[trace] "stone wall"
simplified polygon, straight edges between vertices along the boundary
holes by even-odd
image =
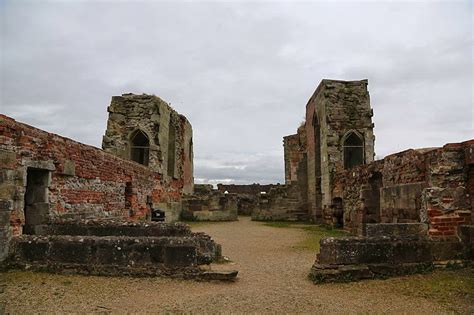
[[[255,210],[258,207],[260,195],[269,193],[271,189],[281,187],[283,187],[279,184],[270,184],[266,185],[256,184],[243,185],[229,184],[217,184],[217,190],[222,193],[229,193],[234,194],[237,201],[237,209],[238,215],[250,216]]]
[[[305,135],[306,142],[307,176],[307,195],[309,209],[312,221],[323,222],[323,209],[330,207],[332,203],[332,184],[335,172],[339,171],[345,168],[344,148],[345,142],[351,135],[355,135],[362,143],[361,151],[363,155],[359,163],[365,164],[373,161],[374,153],[374,141],[372,117],[369,94],[367,90],[368,80],[352,81],[322,80],[306,106]]]
[[[59,220],[43,227],[41,235],[23,235],[15,237],[12,241],[8,258],[2,268],[7,268],[37,270],[53,272],[61,272],[100,275],[119,275],[164,276],[205,279],[232,280],[238,272],[216,272],[200,269],[199,265],[208,264],[221,258],[221,248],[207,235],[203,233],[192,233],[187,225],[150,222],[134,222],[94,220],[79,221],[75,220]]]
[[[324,212],[325,223],[334,224],[339,201],[342,203],[344,228],[359,234],[364,223],[388,223],[426,222],[430,224],[429,235],[436,237],[448,237],[457,235],[458,226],[462,224],[470,224],[472,212],[470,196],[473,192],[469,185],[471,180],[469,171],[472,166],[472,162],[465,153],[472,149],[473,141],[468,141],[463,143],[446,145],[442,148],[415,150],[409,150],[388,156],[384,159],[367,165],[362,165],[350,170],[345,170],[335,173],[333,191],[333,205]]]
[[[149,142],[147,165],[150,169],[162,175],[162,180],[171,184],[176,178],[183,182],[183,193],[191,194],[193,190],[193,152],[192,127],[186,118],[175,111],[168,104],[158,97],[153,95],[145,95],[124,94],[120,96],[114,96],[108,109],[109,117],[102,145],[104,150],[125,159],[132,159],[133,137],[137,131],[144,132]]]
[[[258,196],[258,202],[255,206],[252,212],[252,220],[259,221],[306,221],[309,219],[307,209],[298,198],[299,194],[297,185],[281,185],[273,188],[266,194],[262,194]]]
[[[332,189],[334,178],[336,173],[357,164],[367,164],[372,162],[374,158],[374,139],[372,118],[373,114],[370,104],[370,98],[367,88],[368,80],[352,81],[326,80],[325,78],[318,86],[306,105],[306,114],[304,123],[298,128],[297,134],[284,137],[285,167],[285,180],[287,185],[297,185],[301,196],[298,197],[302,208],[306,208],[309,216],[312,221],[320,223],[324,222],[324,211],[333,205]],[[356,150],[361,154],[356,162],[352,161],[351,154],[345,152]],[[353,137],[361,144],[355,146],[352,142]]]
[[[218,190],[213,189],[212,185],[195,185],[195,194],[188,196],[184,196],[182,204],[182,219],[194,221],[233,221],[238,219],[237,199],[237,195],[232,193],[223,193]]]
[[[310,277],[315,283],[328,282],[344,282],[364,279],[381,278],[429,271],[438,266],[445,266],[451,264],[459,266],[469,265],[468,259],[472,261],[474,226],[461,226],[460,238],[452,239],[448,241],[440,242],[428,237],[427,233],[428,225],[423,223],[384,223],[380,224],[366,224],[363,237],[323,238],[320,242],[321,249],[311,270]]]
[[[51,218],[119,218],[144,219],[150,214],[150,209],[157,206],[167,211],[167,219],[176,218],[179,214],[173,213],[174,205],[179,205],[186,181],[183,177],[167,178],[153,169],[132,161],[126,160],[94,147],[82,144],[67,138],[46,132],[16,121],[1,114],[0,119],[0,193],[0,213],[2,220],[0,240],[6,241],[13,235],[20,235],[26,227],[44,224]]]
[[[270,189],[278,185],[273,184],[269,184],[267,185],[255,184],[241,185],[233,184],[219,184],[221,183],[217,184],[217,190],[223,193],[227,191],[229,193],[237,194],[254,195],[260,194],[262,192],[269,193]]]

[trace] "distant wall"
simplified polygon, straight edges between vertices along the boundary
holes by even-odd
[[[213,189],[212,185],[196,185],[194,194],[183,198],[181,219],[195,221],[233,221],[238,219],[238,214],[237,195],[232,193],[226,193]]]
[[[217,184],[217,190],[221,192],[225,192],[239,194],[251,194],[253,195],[262,193],[260,192],[264,192],[268,193],[272,187],[278,186],[279,185],[271,184],[267,185],[253,184],[245,185],[227,184],[229,185],[223,184]]]

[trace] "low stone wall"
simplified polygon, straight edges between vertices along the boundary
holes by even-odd
[[[258,205],[254,209],[252,213],[252,220],[261,221],[308,221],[308,212],[305,205],[301,203],[294,191],[293,186],[281,185],[271,189],[269,193],[259,195]]]
[[[237,205],[238,215],[249,216],[251,216],[253,212],[257,206],[259,202],[259,196],[257,195],[243,194],[237,194]]]
[[[183,209],[181,215],[182,219],[194,221],[233,221],[238,219],[237,200],[236,194],[222,193],[220,191],[212,189],[212,186],[196,185],[195,194],[191,196],[187,196],[183,197],[182,204]]]
[[[409,238],[383,237],[372,237],[368,238],[354,237],[348,237],[344,238],[330,238],[322,239],[320,243],[321,251],[317,258],[315,263],[311,269],[309,277],[314,283],[355,281],[362,279],[381,278],[398,275],[423,272],[433,268],[430,242],[425,238],[413,237]]]
[[[464,263],[474,258],[474,225],[460,226],[461,239],[442,239],[438,238],[432,239],[428,237],[427,232],[430,225],[421,223],[379,223],[377,224],[364,224],[362,231],[364,236],[337,238],[325,238],[320,241],[320,251],[310,273],[310,277],[315,283],[328,282],[350,281],[362,279],[381,278],[399,275],[423,272],[433,269],[435,265],[444,264],[448,262]]]
[[[71,271],[82,273],[102,275],[127,274],[147,274],[171,276],[182,276],[198,272],[196,268],[199,260],[197,248],[194,239],[187,237],[136,237],[110,236],[105,237],[85,236],[37,236],[23,235],[12,239],[12,254],[8,262],[9,266],[15,268],[24,268],[30,265],[36,270],[65,271]]]
[[[451,262],[459,264],[467,264],[472,258],[473,249],[472,240],[474,234],[473,229],[466,228],[466,239],[462,241],[434,241],[425,236],[418,235],[426,228],[414,227],[407,228],[406,224],[397,228],[392,225],[391,232],[401,234],[396,236],[348,237],[340,238],[325,238],[320,241],[320,251],[308,277],[315,283],[356,281],[363,279],[384,278],[401,275],[426,272],[432,270],[436,265]],[[374,228],[369,234],[375,232]]]
[[[12,268],[27,269],[56,272],[68,272],[99,275],[147,275],[224,280],[235,278],[237,272],[223,273],[200,270],[199,265],[208,264],[219,259],[221,255],[221,246],[215,243],[210,236],[204,233],[192,233],[187,225],[182,223],[170,224],[165,223],[125,222],[104,222],[100,220],[92,221],[75,221],[57,222],[44,227],[40,230],[46,235],[23,235],[12,238],[8,257],[4,263],[3,268]]]
[[[64,221],[56,221],[37,229],[37,234],[44,235],[71,235],[94,236],[147,236],[151,237],[170,236],[189,236],[192,234],[190,228],[187,224],[181,223],[144,222],[140,221],[133,222],[109,220],[84,220],[82,221],[70,220]]]

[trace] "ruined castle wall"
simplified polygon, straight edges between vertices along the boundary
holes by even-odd
[[[0,199],[2,222],[6,217],[8,223],[1,227],[1,239],[7,239],[12,235],[21,234],[25,223],[25,193],[27,189],[27,173],[37,170],[46,176],[42,186],[31,186],[35,189],[45,189],[45,196],[41,196],[42,200],[37,200],[32,206],[34,211],[30,211],[30,223],[43,224],[51,218],[144,218],[149,212],[152,205],[167,202],[179,202],[184,182],[179,179],[173,179],[170,184],[157,172],[140,164],[120,158],[97,148],[79,143],[64,137],[49,133],[19,122],[2,115],[0,119],[0,179]],[[33,194],[42,195],[33,190]]]
[[[163,180],[171,185],[177,179],[181,181],[184,193],[191,194],[193,189],[193,164],[192,127],[188,120],[174,110],[164,101],[153,95],[144,95],[124,94],[120,96],[114,96],[108,109],[109,117],[102,145],[104,150],[125,159],[131,159],[131,139],[137,130],[144,132],[149,140],[148,167],[152,170],[162,175]]]
[[[332,183],[334,179],[334,174],[344,169],[344,141],[352,131],[363,139],[363,163],[369,163],[373,161],[374,155],[374,141],[372,117],[372,111],[370,107],[370,98],[367,89],[367,80],[355,81],[345,81],[323,80],[318,87],[306,106],[307,163],[308,171],[308,199],[314,220],[321,222],[323,215],[323,209],[332,206]]]
[[[344,214],[344,227],[354,233],[360,233],[362,225],[366,223],[395,223],[424,222],[430,224],[429,235],[434,236],[456,236],[458,226],[462,224],[469,224],[472,211],[472,207],[470,202],[469,177],[470,162],[466,154],[473,145],[468,141],[460,144],[450,144],[438,149],[424,150],[408,150],[388,156],[384,159],[367,165],[361,165],[350,170],[344,170],[336,173],[332,192],[334,197],[342,199]],[[333,206],[324,212],[325,223],[334,224]]]
[[[474,139],[461,143],[446,144],[443,148],[429,152],[426,154],[429,165],[428,177],[429,185],[423,192],[423,211],[421,214],[421,220],[430,224],[429,236],[441,238],[450,238],[459,235],[458,229],[460,225],[472,223],[472,207],[471,200],[473,192],[471,185],[470,171],[474,164],[472,158],[472,153],[474,150]]]

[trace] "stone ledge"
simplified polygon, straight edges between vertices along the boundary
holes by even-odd
[[[338,282],[348,282],[366,279],[374,279],[378,278],[383,279],[390,277],[397,276],[428,272],[434,269],[433,262],[424,262],[422,263],[390,264],[363,264],[341,265],[325,265],[315,264],[311,269],[309,276],[308,276],[310,280],[317,284],[321,283]]]
[[[190,236],[191,232],[190,228],[187,224],[181,223],[146,222],[132,222],[120,220],[95,220],[53,220],[49,225],[44,225],[37,229],[36,234],[43,235],[62,235],[105,236],[128,236],[132,237],[147,236],[153,237],[168,236]]]

